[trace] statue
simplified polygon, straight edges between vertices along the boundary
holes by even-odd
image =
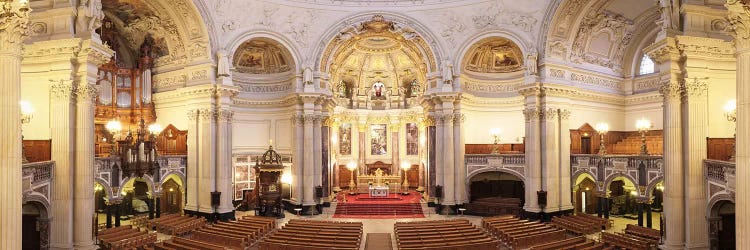
[[[442,70],[442,77],[444,84],[452,84],[453,82],[453,66],[450,60],[444,60]]]
[[[222,77],[220,76],[231,77],[230,67],[227,52],[224,50],[220,50],[216,52],[217,60],[217,76]]]
[[[375,92],[375,97],[381,97],[382,95],[382,90],[384,86],[384,85],[381,81],[377,81],[377,82],[373,84],[373,89]]]
[[[86,14],[85,12],[86,17],[90,18],[88,26],[89,31],[93,33],[97,29],[102,26],[102,21],[105,17],[104,13],[102,9],[103,8],[101,0],[87,0],[88,4],[86,7]]]
[[[311,68],[310,67],[306,67],[303,71],[303,82],[306,84],[313,84],[313,72]]]
[[[346,83],[342,80],[341,80],[337,87],[338,91],[337,90],[338,96],[339,97],[344,98],[348,97],[346,95],[347,86],[346,88]]]
[[[538,73],[537,57],[537,53],[532,53],[528,55],[526,59],[526,63],[527,71],[528,75],[537,75]]]
[[[421,87],[415,78],[410,84],[409,89],[410,87],[410,97],[413,97],[419,95],[421,92]]]

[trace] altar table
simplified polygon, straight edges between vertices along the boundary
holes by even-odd
[[[385,186],[372,186],[374,187],[369,187],[369,193],[370,197],[388,197],[389,191],[389,187]]]

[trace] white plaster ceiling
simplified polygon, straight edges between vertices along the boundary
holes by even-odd
[[[656,2],[653,0],[612,0],[605,8],[605,10],[615,13],[619,14],[631,20],[633,20],[646,10],[656,5]]]

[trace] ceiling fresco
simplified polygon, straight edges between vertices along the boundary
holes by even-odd
[[[508,73],[523,70],[523,56],[521,50],[516,44],[509,40],[504,38],[494,37],[496,38],[489,38],[479,42],[471,47],[465,58],[465,63],[464,70],[479,73]]]
[[[235,71],[242,73],[257,74],[267,74],[288,72],[295,68],[290,52],[280,44],[269,39],[258,38],[246,42],[241,45],[234,54],[233,61]]]

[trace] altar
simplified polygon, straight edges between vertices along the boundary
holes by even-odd
[[[359,193],[363,193],[367,192],[373,196],[377,195],[372,195],[375,191],[378,195],[387,196],[391,192],[398,192],[400,189],[401,181],[401,176],[397,175],[385,175],[381,169],[376,169],[372,175],[357,175],[357,189]],[[385,194],[382,194],[384,189]]]
[[[383,186],[373,186],[369,187],[369,193],[370,197],[388,197],[389,193],[389,187]]]

